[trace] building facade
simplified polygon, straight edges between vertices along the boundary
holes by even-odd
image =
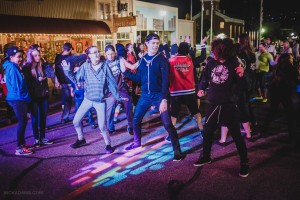
[[[178,8],[149,3],[135,0],[44,0],[42,1],[33,1],[29,3],[26,1],[0,1],[0,19],[2,26],[0,26],[0,57],[4,52],[4,45],[10,43],[22,47],[25,51],[33,43],[39,44],[42,48],[43,55],[52,59],[55,55],[61,51],[62,44],[66,42],[71,42],[74,48],[76,53],[81,53],[90,45],[96,45],[103,53],[104,47],[108,44],[125,43],[141,42],[136,40],[137,35],[141,35],[142,42],[148,33],[154,32],[161,36],[161,41],[166,41],[170,42],[172,38],[178,37]],[[13,25],[9,19],[17,16],[19,17]],[[75,25],[69,20],[76,21]],[[40,22],[45,20],[45,24]]]
[[[244,27],[245,23],[244,20],[229,17],[229,16],[225,15],[225,11],[222,12],[219,7],[220,1],[221,0],[203,0],[203,35],[210,34],[210,36],[212,31],[212,37],[211,35],[212,40],[213,38],[218,36],[222,37],[225,36],[237,41],[238,36],[242,33],[244,33]],[[201,32],[201,12],[199,13],[193,17],[193,21],[194,19],[196,23],[196,32],[199,33]],[[201,40],[201,34],[197,34],[196,40],[198,44]],[[211,27],[211,22],[212,24],[212,30]]]

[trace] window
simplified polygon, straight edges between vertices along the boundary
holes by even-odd
[[[99,19],[105,20],[109,20],[110,18],[110,13],[111,15],[110,8],[110,4],[99,3],[98,6],[98,13]]]
[[[206,13],[207,16],[210,15],[210,10],[208,9],[207,8]]]
[[[224,29],[225,22],[224,24],[224,22],[220,22],[220,29]]]
[[[230,38],[232,38],[232,25],[230,25]]]
[[[129,33],[117,33],[117,40],[129,40],[130,38],[130,37]]]
[[[100,19],[104,19],[104,4],[103,3],[99,3],[98,5],[99,13],[99,17]]]
[[[105,19],[110,19],[110,4],[105,4]]]

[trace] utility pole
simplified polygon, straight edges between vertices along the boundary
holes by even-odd
[[[201,35],[200,42],[203,38],[203,19],[204,5],[203,0],[201,0]]]
[[[190,14],[190,20],[192,20],[192,16],[194,15],[192,15],[193,5],[193,0],[191,0]]]
[[[258,40],[259,38],[259,43],[260,43],[262,36],[262,30],[263,16],[263,0],[261,0],[260,5],[260,22],[259,33],[259,37]]]
[[[210,30],[211,28],[210,35],[210,44],[212,42],[213,36],[212,37],[213,31],[213,14],[214,10],[213,12],[214,9],[213,4],[213,0],[211,0],[211,26]]]

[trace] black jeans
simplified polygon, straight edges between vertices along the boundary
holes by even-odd
[[[68,85],[69,84],[64,84],[60,85],[62,86],[61,93],[62,91],[62,105],[64,105],[64,107],[61,117],[61,119],[63,119],[67,120],[69,116],[71,110],[72,104],[72,98],[70,89]]]
[[[27,116],[28,106],[28,102],[19,100],[16,100],[12,101],[7,101],[8,103],[13,109],[16,115],[18,121],[17,132],[17,147],[19,147],[25,144],[25,133],[27,122]]]
[[[34,139],[39,140],[45,138],[46,119],[48,110],[48,104],[49,106],[48,99],[49,98],[40,98],[42,99],[34,100],[31,103],[31,117],[32,127],[33,131]]]
[[[288,124],[288,132],[290,137],[293,138],[294,136],[296,127],[295,126],[295,115],[294,104],[292,100],[292,94],[288,92],[285,92],[283,88],[281,89],[275,89],[271,88],[270,93],[270,107],[267,115],[264,122],[263,128],[266,130],[268,129],[270,124],[274,119],[279,109],[280,102],[283,106],[284,111],[286,115],[286,117]]]
[[[228,127],[229,130],[237,148],[240,157],[241,163],[248,163],[247,148],[244,140],[241,134],[240,129],[240,122],[237,107],[233,104],[226,104],[224,105],[210,105],[207,111],[206,116],[206,122],[204,126],[203,139],[203,157],[206,159],[210,159],[213,140],[213,136],[215,131],[218,127],[219,123],[221,123]]]
[[[143,92],[135,108],[134,112],[133,121],[134,139],[134,143],[138,145],[142,144],[141,143],[141,126],[142,120],[148,110],[151,106],[155,106],[157,110],[158,109],[162,100],[162,96],[161,93],[149,94],[143,94]],[[165,129],[166,129],[170,137],[174,152],[175,155],[181,154],[181,150],[177,132],[171,121],[171,119],[169,111],[169,107],[168,106],[168,110],[162,113],[161,114],[161,119]]]

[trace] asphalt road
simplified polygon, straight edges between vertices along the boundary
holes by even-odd
[[[47,123],[48,128],[46,136],[55,143],[35,149],[35,154],[27,156],[18,156],[14,155],[16,144],[16,124],[0,128],[0,199],[81,199],[138,200],[164,200],[168,199],[189,200],[199,199],[208,200],[222,199],[235,200],[292,200],[300,199],[300,151],[298,139],[289,143],[287,135],[287,128],[284,116],[280,113],[273,124],[268,137],[258,139],[254,142],[246,142],[249,154],[250,164],[250,175],[246,178],[239,177],[239,159],[235,146],[230,136],[228,138],[229,145],[225,147],[214,144],[212,150],[212,163],[201,167],[194,167],[193,163],[197,160],[202,150],[202,139],[199,134],[196,122],[186,117],[188,113],[184,109],[177,125],[182,149],[187,155],[183,161],[177,162],[172,161],[173,155],[171,145],[163,139],[167,134],[162,125],[157,112],[144,118],[142,148],[129,152],[124,152],[124,148],[134,140],[126,131],[126,120],[123,112],[120,116],[121,121],[116,124],[117,133],[111,135],[112,145],[116,148],[114,153],[109,155],[105,153],[105,145],[98,129],[93,129],[85,124],[84,132],[88,145],[74,150],[68,146],[76,141],[76,134],[72,123],[60,125],[60,112],[54,113],[48,116]],[[265,116],[268,104],[257,103],[255,111],[260,120]],[[32,145],[33,141],[31,126],[29,120],[26,132],[26,142]],[[215,140],[219,140],[219,130],[215,134]],[[205,110],[206,103],[203,101],[201,110]]]

